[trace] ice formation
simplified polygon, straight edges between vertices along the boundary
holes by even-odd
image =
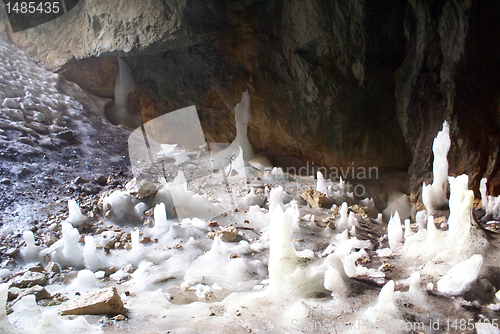
[[[119,68],[116,80],[115,89],[115,97],[114,106],[105,111],[106,118],[112,123],[117,125],[122,124],[134,129],[142,124],[141,117],[128,110],[128,97],[130,93],[133,93],[135,85],[132,72],[126,63],[118,56],[118,62]]]
[[[21,248],[21,253],[24,259],[28,261],[36,261],[40,260],[39,251],[40,253],[40,248],[37,246],[35,244],[34,236],[32,231],[24,231],[23,233],[23,237],[26,244],[26,245],[22,250]]]
[[[190,218],[196,217],[200,219],[210,219],[219,215],[228,210],[228,208],[225,208],[218,204],[211,203],[206,197],[191,192],[187,190],[187,182],[182,171],[179,171],[177,177],[170,183],[168,183],[168,188],[179,219]]]
[[[233,155],[237,157],[239,148],[240,146],[243,154],[242,158],[246,161],[254,160],[256,157],[247,136],[248,126],[251,121],[250,96],[247,90],[242,95],[241,102],[235,106],[236,137],[230,145],[230,146],[218,152],[213,152],[213,169],[221,169],[226,167],[229,163],[229,161]]]
[[[469,259],[454,266],[448,271],[448,273],[437,282],[437,290],[440,292],[456,295],[463,293],[472,282],[477,278],[481,268],[483,261],[483,256],[480,254],[475,254],[469,258]]]
[[[448,166],[447,155],[450,148],[451,142],[449,135],[450,128],[446,120],[443,124],[443,129],[439,132],[434,140],[433,145],[434,162],[433,163],[433,175],[434,179],[432,184],[428,185],[424,183],[422,189],[422,200],[428,212],[432,214],[437,209],[447,204],[447,200],[446,196],[447,188]]]
[[[500,196],[495,197],[493,196],[488,196],[487,193],[487,180],[486,178],[482,178],[480,182],[480,191],[482,202],[482,206],[485,210],[487,215],[493,215],[496,219],[500,218]]]
[[[388,223],[387,232],[389,243],[391,250],[394,250],[400,247],[403,239],[403,233],[400,218],[398,212],[396,211],[394,215],[391,218]]]
[[[80,235],[77,229],[73,227],[70,223],[66,222],[61,222],[62,230],[62,238],[47,249],[41,251],[42,255],[51,254],[53,261],[57,262],[64,267],[82,267],[84,263],[84,259],[83,252],[78,243],[80,239]]]
[[[397,317],[398,308],[394,300],[394,281],[391,280],[383,286],[379,294],[378,301],[376,305],[367,309],[366,313],[366,317],[370,322],[376,323],[382,320],[393,319],[391,318]]]
[[[179,149],[177,148],[177,144],[161,144],[161,150],[157,153],[157,157],[162,158],[170,158],[175,160],[175,165],[180,165],[189,161],[190,159],[188,154],[185,150]]]
[[[69,214],[67,220],[69,222],[75,227],[79,226],[86,222],[87,218],[87,216],[83,215],[79,206],[75,200],[71,198],[68,202],[68,208]]]
[[[319,170],[317,173],[317,183],[316,190],[325,194],[328,194],[327,188],[326,181],[323,175]]]

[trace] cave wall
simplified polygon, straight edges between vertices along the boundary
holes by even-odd
[[[488,176],[493,193],[499,193],[500,176],[498,172],[499,118],[498,102],[500,97],[499,67],[499,5],[496,1],[414,0],[348,1],[256,0],[224,1],[190,0],[133,2],[124,0],[105,1],[87,0],[59,19],[38,27],[14,34],[10,31],[3,11],[3,35],[49,68],[93,93],[105,97],[112,97],[117,69],[116,56],[121,56],[133,71],[136,84],[135,91],[129,98],[130,106],[147,121],[167,112],[193,104],[197,107],[207,140],[214,142],[230,142],[235,136],[233,109],[244,90],[249,89],[253,116],[248,136],[255,149],[269,157],[276,165],[298,165],[308,161],[327,166],[373,166],[409,169],[413,197],[418,196],[422,181],[431,181],[432,141],[445,119],[450,122],[452,130],[452,148],[449,156],[451,173],[468,173],[475,191],[481,177]]]

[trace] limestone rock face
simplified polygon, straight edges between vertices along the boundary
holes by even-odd
[[[116,56],[121,56],[131,69],[136,83],[134,93],[129,95],[129,107],[146,122],[162,114],[194,104],[197,108],[206,139],[212,142],[231,142],[235,135],[233,107],[239,102],[242,92],[248,89],[251,96],[252,122],[248,129],[249,138],[256,151],[265,154],[274,165],[301,166],[306,163],[335,167],[370,166],[410,169],[412,194],[417,196],[423,181],[431,182],[432,141],[445,119],[451,124],[452,147],[449,156],[451,173],[467,173],[475,190],[481,177],[489,177],[489,187],[493,194],[500,193],[500,160],[498,156],[500,120],[498,101],[500,97],[500,24],[495,15],[500,10],[498,1],[412,0],[350,1],[254,0],[215,2],[204,0],[185,0],[136,2],[123,0],[102,1],[84,0],[69,13],[44,25],[13,34],[3,20],[4,35],[48,67],[97,95],[112,98],[117,70]]]
[[[83,315],[87,314],[94,315],[110,315],[125,314],[126,310],[123,306],[120,296],[119,296],[115,287],[109,287],[95,292],[86,294],[71,300],[61,305],[59,309],[61,315]]]

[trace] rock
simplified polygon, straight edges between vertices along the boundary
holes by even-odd
[[[326,195],[318,191],[311,188],[308,188],[301,196],[302,198],[308,202],[311,206],[320,207],[322,206],[325,200]]]
[[[37,303],[39,306],[46,307],[54,306],[62,304],[60,303],[62,302],[57,299],[42,299],[38,301],[37,302]]]
[[[394,266],[386,262],[385,262],[377,269],[383,272],[392,271],[394,268]]]
[[[29,295],[35,295],[36,302],[42,299],[51,299],[52,295],[48,292],[47,292],[45,288],[39,285],[35,285],[35,286],[21,290],[15,301],[16,302],[23,297]]]
[[[20,287],[22,288],[35,285],[42,285],[46,283],[47,278],[45,274],[38,272],[27,271],[21,276],[17,276],[10,280],[11,285],[16,287]]]
[[[101,175],[101,176],[96,177],[94,181],[98,184],[102,186],[108,185],[107,184],[107,177]]]
[[[43,241],[47,247],[49,247],[55,243],[59,240],[51,233],[46,233],[43,238]]]
[[[12,256],[19,252],[19,248],[15,247],[11,247],[9,248],[5,251],[6,256],[7,255],[8,256]]]
[[[46,270],[41,262],[39,262],[34,265],[29,266],[27,269],[27,271],[38,272],[42,273]]]
[[[227,242],[231,242],[235,240],[238,234],[236,228],[231,226],[226,228],[220,229],[213,232],[210,232],[206,235],[210,238],[214,240],[215,236],[219,236],[222,241]]]
[[[117,315],[111,318],[111,320],[118,321],[122,321],[126,320],[126,317],[124,315],[120,314],[118,315]]]
[[[149,237],[143,237],[140,239],[140,243],[142,244],[146,244],[151,242],[153,240]]]
[[[348,208],[348,212],[353,212],[357,214],[358,214],[364,218],[368,218],[368,208],[360,206],[361,205],[355,204],[349,207]]]
[[[65,140],[70,141],[74,139],[75,139],[75,135],[73,131],[69,130],[67,130],[56,134],[56,136],[57,138]]]
[[[144,199],[150,196],[154,195],[159,191],[155,184],[147,180],[141,180],[137,181],[135,177],[125,185],[125,190],[129,191],[129,194],[135,197],[140,200]]]
[[[216,227],[218,226],[218,222],[217,221],[213,221],[211,220],[206,224],[211,227]]]
[[[124,307],[120,297],[115,287],[108,287],[93,293],[89,293],[71,300],[63,304],[59,308],[60,315],[111,315],[126,314],[127,311]]]
[[[10,287],[8,291],[8,301],[11,301],[16,299],[19,295],[21,291],[21,289],[17,287]]]
[[[49,262],[46,267],[45,270],[47,273],[54,274],[56,274],[61,272],[60,266],[57,263],[53,262]]]

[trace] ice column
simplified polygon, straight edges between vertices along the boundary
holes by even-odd
[[[446,120],[443,124],[443,129],[439,132],[434,140],[433,145],[434,162],[433,163],[433,175],[434,179],[432,184],[428,185],[424,182],[422,190],[422,201],[429,213],[434,213],[437,208],[444,206],[447,202],[446,196],[447,186],[448,166],[447,155],[450,148],[451,142],[449,135],[449,126]]]

